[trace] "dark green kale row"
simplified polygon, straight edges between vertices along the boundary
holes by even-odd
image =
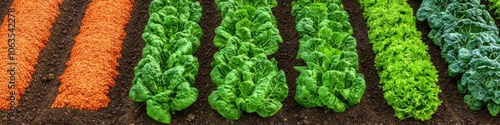
[[[484,5],[480,5],[480,0],[424,0],[420,8],[417,13],[418,20],[423,21],[427,20],[432,29],[428,36],[442,49],[441,55],[449,65],[448,70],[448,74],[453,77],[462,74],[461,79],[458,84],[458,92],[466,94],[464,100],[468,107],[474,110],[480,110],[486,105],[491,115],[496,116],[500,111],[500,58],[499,31]]]

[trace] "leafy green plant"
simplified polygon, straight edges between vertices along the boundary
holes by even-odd
[[[213,91],[208,98],[209,104],[224,117],[231,120],[235,120],[239,119],[244,111],[251,113],[255,112],[264,117],[272,116],[283,106],[282,102],[288,94],[288,89],[284,72],[277,69],[277,62],[273,59],[268,61],[267,56],[275,53],[278,49],[278,43],[282,42],[275,18],[272,14],[271,8],[277,5],[276,0],[264,1],[252,1],[238,0],[234,1],[216,0],[218,7],[223,17],[223,21],[216,30],[216,35],[214,39],[214,44],[221,49],[214,56],[214,62],[211,64],[214,68],[210,74],[213,82],[217,85],[217,89]]]
[[[367,22],[369,29],[368,36],[373,45],[373,49],[376,55],[375,60],[375,65],[380,77],[380,83],[384,92],[384,97],[395,111],[395,116],[400,119],[413,118],[420,120],[428,120],[441,104],[438,95],[441,91],[437,85],[438,79],[437,70],[430,60],[430,56],[427,52],[427,46],[420,40],[421,34],[416,28],[415,17],[413,17],[413,11],[409,4],[404,0],[388,1],[390,0],[358,0],[364,10],[363,14]]]
[[[218,86],[217,90],[213,91],[209,97],[209,104],[223,116],[231,120],[238,120],[243,112],[244,111],[251,113],[256,112],[263,117],[267,117],[276,113],[282,106],[281,102],[285,99],[288,93],[288,88],[286,84],[286,79],[283,71],[277,71],[277,64],[275,60],[268,61],[263,53],[251,58],[250,58],[245,55],[231,56],[217,54],[215,63],[222,62],[229,62],[229,64],[220,64],[212,71],[211,75],[213,79],[219,79],[217,80],[213,80]],[[220,52],[225,52],[230,51],[227,49]],[[215,82],[217,81],[221,81],[221,83]],[[222,67],[228,67],[223,69]]]
[[[135,76],[129,94],[130,99],[137,102],[146,102],[147,110],[147,114],[154,119],[163,123],[170,123],[171,119],[171,114],[186,108],[193,104],[196,100],[198,95],[198,90],[192,86],[194,82],[199,66],[197,58],[192,55],[200,47],[200,40],[202,33],[202,29],[197,23],[201,18],[202,9],[199,3],[194,1],[172,1],[154,0],[149,7],[150,16],[148,23],[142,36],[146,44],[142,54],[142,58],[138,64],[134,69]]]
[[[500,59],[500,45],[496,42],[500,40],[499,31],[492,18],[486,10],[484,5],[480,5],[480,0],[440,0],[436,1],[432,0],[423,0],[421,7],[417,12],[417,16],[420,21],[427,20],[432,29],[428,36],[442,49],[441,56],[450,64],[448,68],[448,74],[453,77],[462,74],[462,77],[458,84],[458,91],[465,94],[464,100],[467,106],[474,110],[479,110],[486,105],[491,115],[496,116],[500,111]]]
[[[297,21],[297,30],[301,35],[299,50],[297,58],[302,59],[306,62],[307,66],[300,66],[294,67],[301,73],[297,80],[297,88],[295,96],[295,100],[304,107],[312,107],[325,106],[337,112],[344,112],[348,106],[352,106],[360,102],[366,87],[363,74],[357,73],[358,67],[358,56],[356,52],[356,40],[352,36],[353,30],[348,21],[349,19],[347,12],[344,11],[340,0],[326,0],[320,1],[298,0],[292,3],[292,12]]]
[[[500,9],[499,11],[500,5],[500,0],[488,0],[489,2],[489,10],[495,11],[494,12],[494,13],[496,16],[500,16]],[[497,19],[500,19],[500,18],[497,17]]]

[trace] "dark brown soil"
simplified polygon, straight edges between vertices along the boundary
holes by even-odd
[[[0,24],[2,24],[4,20],[4,18],[7,13],[8,9],[12,3],[14,1],[12,0],[0,0],[0,9],[1,7],[0,12]]]
[[[379,78],[374,66],[374,60],[375,56],[367,35],[368,28],[362,15],[363,11],[357,1],[343,0],[344,6],[350,17],[350,22],[354,29],[354,36],[358,42],[357,50],[359,54],[360,71],[365,77],[367,88],[360,104],[348,109],[343,113],[338,113],[322,108],[316,108],[306,109],[295,102],[295,80],[299,74],[293,67],[299,65],[304,65],[303,61],[295,59],[298,48],[298,34],[295,30],[296,23],[290,12],[292,0],[278,0],[279,4],[272,10],[278,21],[278,27],[284,42],[280,44],[278,52],[269,57],[278,60],[278,68],[284,71],[287,76],[287,82],[290,91],[282,109],[272,117],[262,118],[256,114],[244,114],[239,121],[229,121],[224,118],[208,104],[207,97],[216,87],[211,81],[209,73],[212,69],[209,64],[213,61],[213,55],[219,49],[213,45],[214,31],[221,21],[221,17],[214,0],[200,0],[203,7],[203,17],[199,24],[202,28],[204,33],[201,40],[201,47],[195,55],[199,60],[200,66],[195,85],[200,91],[198,99],[192,106],[174,115],[172,119],[172,124],[364,124],[382,123],[387,124],[499,124],[500,118],[490,116],[488,110],[473,111],[468,108],[463,101],[463,94],[459,94],[456,87],[458,78],[450,78],[446,73],[448,64],[441,58],[440,50],[427,36],[430,30],[426,22],[417,22],[417,27],[422,33],[422,39],[428,46],[432,60],[439,72],[439,85],[442,91],[440,98],[443,102],[431,120],[423,122],[411,119],[401,121],[395,117],[393,109],[386,103],[379,85]],[[78,33],[79,27],[85,11],[90,0],[65,0],[60,9],[61,13],[52,30],[50,41],[40,55],[39,63],[33,76],[34,80],[22,98],[18,110],[18,114],[13,117],[12,121],[16,124],[26,123],[31,124],[143,124],[147,125],[159,123],[147,116],[144,103],[136,103],[128,100],[128,92],[132,84],[131,82],[134,76],[133,69],[141,58],[141,54],[144,43],[141,36],[148,19],[148,7],[151,0],[136,0],[129,24],[126,29],[127,36],[124,41],[122,53],[123,58],[119,60],[120,66],[119,70],[120,74],[116,80],[116,85],[110,91],[109,96],[111,100],[109,107],[96,111],[83,111],[71,109],[51,109],[50,107],[56,95],[59,84],[58,80],[45,80],[51,73],[57,78],[63,73],[66,68],[65,64],[69,58],[69,54],[74,43],[73,39]],[[0,20],[5,13],[12,0],[0,0]],[[8,124],[9,118],[6,111],[0,111],[0,124]],[[416,12],[422,1],[415,0],[408,0]],[[187,120],[188,116],[195,116],[191,121]]]

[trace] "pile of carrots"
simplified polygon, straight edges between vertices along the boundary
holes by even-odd
[[[15,52],[14,59],[16,64],[15,67],[15,79],[16,83],[15,90],[15,106],[17,106],[20,98],[25,92],[25,90],[29,85],[28,83],[32,80],[32,76],[35,66],[37,65],[40,52],[48,42],[51,32],[52,26],[59,14],[59,7],[62,3],[63,0],[14,0],[10,8],[16,9],[12,14],[15,19]],[[2,44],[0,44],[0,109],[4,110],[8,110],[10,105],[10,90],[8,86],[11,77],[9,72],[6,71],[12,67],[7,63],[12,63],[8,55],[9,43],[8,45],[9,26],[8,15],[6,15],[4,21],[0,27],[0,40]]]
[[[51,108],[57,108],[70,107],[78,109],[91,110],[97,110],[107,106],[110,100],[107,96],[111,87],[115,84],[114,80],[118,75],[118,59],[121,58],[121,49],[123,41],[126,35],[125,28],[129,21],[131,12],[133,7],[133,0],[92,0],[85,13],[79,33],[75,38],[75,42],[70,55],[70,59],[66,64],[67,68],[60,78],[60,86],[57,97]]]

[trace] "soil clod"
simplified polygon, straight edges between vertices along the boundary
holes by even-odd
[[[50,80],[51,81],[56,79],[55,75],[51,73],[48,75],[48,80]]]
[[[195,119],[195,115],[191,114],[188,115],[186,120],[190,122],[191,121]]]

